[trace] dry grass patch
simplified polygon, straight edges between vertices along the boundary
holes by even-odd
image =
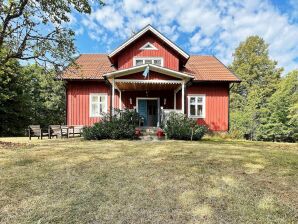
[[[296,223],[298,211],[298,148],[296,144],[226,141],[208,139],[200,142],[169,141],[155,142],[131,141],[84,141],[80,139],[36,140],[30,142],[24,138],[2,138],[0,141],[8,143],[11,147],[0,146],[0,223]]]

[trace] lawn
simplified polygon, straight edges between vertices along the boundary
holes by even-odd
[[[0,144],[0,223],[160,223],[298,223],[298,144],[227,141],[209,139],[198,142],[170,141],[153,142],[135,141],[84,141],[80,139],[56,140],[33,140],[30,144],[25,138],[0,138],[0,141],[12,141],[12,144]]]

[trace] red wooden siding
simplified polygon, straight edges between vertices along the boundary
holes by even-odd
[[[89,126],[101,120],[98,118],[90,118],[89,101],[90,93],[108,93],[108,111],[110,107],[110,100],[111,88],[103,82],[88,81],[74,82],[68,82],[67,87],[67,125],[85,125]],[[207,83],[203,84],[194,84],[186,89],[186,96],[189,94],[206,94],[206,115],[205,119],[198,119],[198,123],[207,125],[213,131],[228,131],[228,106],[229,104],[228,99],[229,85],[226,83]],[[174,109],[174,94],[173,90],[167,90],[165,91],[148,91],[147,93],[144,91],[122,91],[122,109],[127,108],[132,109],[136,104],[136,97],[160,97],[160,105],[166,109]],[[177,109],[181,109],[181,90],[177,94]],[[115,92],[115,104],[118,109],[119,107],[119,94],[117,90]],[[185,103],[186,115],[188,112],[187,97],[186,98]],[[130,98],[132,98],[132,104],[130,104]],[[166,103],[164,106],[164,100],[166,97]]]
[[[198,119],[198,124],[206,124],[211,130],[216,131],[228,131],[228,113],[229,101],[228,97],[229,89],[229,84],[225,83],[208,83],[204,84],[194,84],[187,89],[186,94],[206,94],[206,115],[205,119]],[[188,113],[188,109],[187,100],[186,98],[186,113]]]
[[[84,125],[89,126],[101,120],[98,118],[90,117],[90,110],[89,112],[90,104],[89,100],[90,98],[90,93],[104,93],[108,94],[108,111],[110,107],[110,88],[103,82],[87,82],[81,81],[83,82],[69,82],[67,85],[67,125]]]
[[[133,66],[133,58],[136,57],[163,57],[164,68],[165,67],[175,70],[179,71],[179,59],[177,55],[172,49],[165,45],[162,41],[157,38],[155,38],[150,35],[147,35],[142,38],[138,40],[131,46],[127,47],[127,49],[119,54],[118,59],[118,69],[124,69],[129,68]],[[153,44],[158,50],[140,50],[140,49],[145,43],[149,42]]]

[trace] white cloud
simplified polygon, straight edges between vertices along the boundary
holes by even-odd
[[[259,35],[264,38],[266,42],[270,44],[269,48],[271,56],[278,61],[280,66],[284,66],[287,71],[297,68],[298,36],[298,24],[293,23],[293,15],[298,15],[298,4],[293,4],[293,9],[287,14],[279,12],[268,0],[245,0],[241,1],[237,0],[170,0],[126,0],[120,1],[112,0],[108,0],[105,7],[95,9],[91,15],[85,16],[81,19],[82,25],[88,34],[90,38],[102,42],[106,49],[110,49],[113,44],[121,42],[132,34],[132,31],[137,31],[141,28],[150,23],[172,40],[180,42],[180,46],[186,46],[193,53],[213,53],[226,63],[232,62],[232,54],[235,48],[249,35]],[[289,0],[295,2],[298,0]]]

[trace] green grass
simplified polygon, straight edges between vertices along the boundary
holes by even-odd
[[[9,141],[15,144],[0,146],[0,223],[165,223],[298,223],[298,144],[228,141],[208,139],[200,142],[168,141],[154,142],[132,141],[84,141],[80,139],[59,140],[33,140],[30,144],[26,138],[0,138],[0,141]]]

